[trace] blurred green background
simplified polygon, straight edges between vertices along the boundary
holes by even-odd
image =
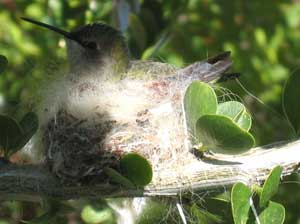
[[[253,116],[253,125],[252,132],[256,138],[257,145],[267,144],[275,141],[288,140],[293,137],[292,131],[283,115],[281,97],[284,83],[290,74],[298,69],[300,65],[300,1],[296,0],[279,1],[261,0],[250,1],[236,0],[229,1],[221,0],[110,0],[97,1],[93,0],[43,0],[35,1],[13,0],[0,0],[0,53],[8,58],[9,67],[5,73],[0,76],[0,108],[2,113],[7,113],[16,116],[22,111],[33,109],[35,105],[35,97],[41,83],[49,76],[55,75],[65,68],[66,58],[64,42],[61,36],[20,20],[20,16],[25,16],[69,30],[89,22],[100,21],[107,23],[123,31],[128,41],[133,59],[153,59],[181,66],[203,59],[226,50],[231,51],[234,62],[233,70],[242,74],[239,80],[247,91],[243,89],[239,83],[231,81],[222,85],[240,96]],[[41,204],[29,203],[6,202],[1,204],[0,211],[0,223],[19,223],[19,220],[28,220],[41,214],[43,210]],[[282,184],[277,200],[285,205],[287,212],[286,223],[300,223],[300,191],[298,185],[294,184]],[[69,216],[61,216],[61,223],[85,223],[79,214],[91,203],[87,202],[79,202],[72,206],[78,209]],[[288,180],[299,180],[299,176],[295,175]],[[100,207],[106,204],[102,201]],[[142,223],[157,223],[151,221]]]

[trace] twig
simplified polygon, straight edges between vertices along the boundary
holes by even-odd
[[[203,159],[175,169],[169,169],[159,170],[154,173],[154,178],[151,184],[142,189],[128,189],[122,188],[116,185],[106,184],[102,184],[90,186],[64,186],[45,168],[41,165],[16,165],[12,164],[0,166],[0,200],[24,200],[26,201],[39,200],[45,197],[65,200],[83,198],[131,197],[152,196],[176,196],[183,193],[205,191],[232,186],[235,182],[242,182],[249,186],[263,182],[267,177],[271,169],[277,165],[283,166],[283,176],[287,176],[293,172],[299,170],[300,158],[299,150],[300,146],[300,141],[296,141],[289,143],[276,143],[268,146],[255,148],[249,151],[247,154],[234,156],[212,155]]]

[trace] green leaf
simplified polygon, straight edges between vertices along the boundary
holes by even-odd
[[[283,224],[285,219],[285,208],[281,204],[270,201],[268,205],[259,215],[259,219],[261,224]]]
[[[217,97],[214,91],[209,85],[199,81],[194,81],[187,89],[185,93],[184,100],[184,107],[188,128],[193,132],[191,133],[195,134],[196,123],[198,119],[202,116],[206,114],[215,114],[217,110]]]
[[[115,170],[111,168],[106,167],[105,169],[104,167],[104,170],[105,174],[109,177],[111,181],[119,184],[125,187],[131,188],[135,188],[135,185],[128,179]]]
[[[271,198],[273,196],[277,193],[281,175],[283,168],[280,166],[278,166],[274,168],[269,175],[264,184],[260,195],[259,206],[262,208],[266,206]]]
[[[204,115],[197,121],[196,128],[196,136],[203,145],[204,149],[208,149],[212,151],[217,153],[230,154],[234,154],[243,153],[255,145],[255,141],[252,135],[238,126],[229,118],[224,116],[218,115]]]
[[[99,204],[99,205],[94,204],[92,205],[88,205],[84,207],[81,213],[81,217],[85,223],[94,224],[102,223],[111,224],[115,223],[114,219],[114,215],[112,210],[110,207]]]
[[[0,74],[2,74],[5,70],[8,64],[8,62],[5,56],[1,55],[0,56]]]
[[[153,173],[152,172],[152,168],[149,162],[143,157],[136,153],[128,153],[121,158],[120,163],[121,170],[122,174],[123,174],[136,185],[139,186],[144,186],[150,183],[151,182]]]
[[[9,150],[15,148],[17,144],[17,142],[19,138],[22,134],[22,132],[21,128],[17,122],[12,118],[8,116],[4,115],[0,115],[0,147],[4,149],[5,155],[6,157],[10,154]]]
[[[299,117],[300,111],[300,103],[299,105],[300,91],[299,87],[300,83],[300,78],[299,69],[298,71],[293,73],[289,78],[285,84],[284,88],[283,97],[283,110],[287,118],[293,127],[297,135],[299,135],[300,123],[300,115]]]
[[[38,129],[39,124],[38,122],[38,118],[36,114],[32,112],[29,112],[23,117],[19,124],[20,124],[22,130],[22,134],[19,139],[18,142],[16,149],[17,150],[22,148],[31,138],[36,132]]]
[[[230,118],[240,127],[248,131],[251,127],[252,122],[250,114],[247,111],[244,105],[241,103],[237,101],[229,101],[227,102],[226,102],[219,104],[217,110],[217,114],[222,115],[224,115]]]
[[[196,221],[196,223],[211,224],[223,223],[223,221],[221,217],[211,213],[205,210],[201,209],[194,203],[191,207],[190,210],[191,215]]]
[[[246,224],[247,221],[249,216],[250,202],[249,202],[251,195],[251,191],[247,186],[242,183],[236,183],[233,187],[231,193],[231,201],[232,213],[234,221],[235,224]]]
[[[225,202],[228,203],[229,203],[231,199],[230,196],[231,196],[229,191],[225,191],[227,192],[224,192],[212,197],[212,199]]]

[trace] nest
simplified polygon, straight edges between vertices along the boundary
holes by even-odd
[[[143,63],[134,62],[131,69],[122,80],[117,81],[102,79],[110,75],[99,74],[84,74],[75,80],[65,77],[49,85],[41,108],[40,119],[42,127],[42,139],[47,164],[52,172],[63,182],[67,184],[84,184],[109,181],[103,170],[107,167],[120,171],[119,162],[122,155],[129,152],[136,152],[148,159],[152,165],[153,171],[153,184],[159,184],[160,180],[156,174],[164,169],[170,169],[187,164],[198,158],[190,152],[189,135],[186,127],[182,102],[185,89],[197,76],[190,77],[188,73],[180,71],[166,64],[154,62]],[[203,77],[211,71],[212,66],[206,62],[194,65],[201,69]],[[149,77],[144,80],[138,77]]]
[[[46,150],[46,162],[52,172],[59,177],[62,182],[69,183],[88,183],[92,181],[102,182],[107,178],[103,172],[103,167],[110,167],[119,170],[119,161],[122,153],[118,151],[109,151],[104,148],[103,140],[108,132],[112,129],[115,121],[108,121],[99,123],[92,126],[90,125],[86,126],[85,124],[88,120],[81,120],[64,111],[59,111],[55,117],[49,121],[44,132],[43,139],[43,143]]]

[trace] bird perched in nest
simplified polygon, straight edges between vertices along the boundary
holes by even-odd
[[[134,151],[146,157],[151,163],[154,170],[154,179],[156,170],[171,166],[175,166],[190,160],[193,156],[185,144],[188,137],[184,120],[184,112],[182,108],[182,97],[187,86],[194,80],[208,82],[233,76],[224,73],[231,67],[230,52],[225,52],[201,62],[197,62],[186,67],[179,69],[168,64],[150,61],[140,61],[130,60],[129,53],[125,40],[120,32],[110,26],[100,23],[89,24],[70,32],[27,18],[22,19],[53,31],[64,36],[66,40],[69,66],[69,73],[47,85],[39,111],[41,127],[41,140],[48,167],[61,181],[67,184],[97,182],[108,181],[102,169],[108,167],[119,170],[119,159],[125,153]]]

